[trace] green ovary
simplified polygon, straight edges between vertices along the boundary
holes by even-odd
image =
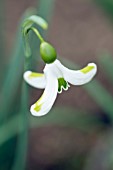
[[[48,64],[52,63],[56,60],[57,56],[57,53],[54,47],[50,44],[46,42],[42,42],[40,46],[40,54],[44,62]]]

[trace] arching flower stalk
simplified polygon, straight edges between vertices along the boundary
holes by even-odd
[[[67,89],[71,86],[68,84],[77,85],[82,85],[88,83],[95,75],[97,71],[97,67],[96,64],[92,63],[90,63],[84,68],[80,70],[75,71],[67,68],[63,65],[61,63],[57,58],[57,54],[55,48],[54,50],[53,46],[46,42],[45,42],[43,38],[40,38],[39,32],[38,31],[38,35],[37,35],[40,39],[41,41],[40,50],[40,54],[43,60],[46,64],[44,70],[43,69],[43,74],[30,71],[26,71],[23,76],[25,81],[30,85],[36,88],[41,89],[45,89],[42,95],[39,100],[34,103],[31,107],[30,110],[33,116],[42,116],[47,114],[51,109],[56,99],[57,95],[57,93],[61,93],[63,89],[64,90],[69,90]],[[32,30],[34,31],[34,27]],[[35,33],[36,33],[36,29],[35,29]]]

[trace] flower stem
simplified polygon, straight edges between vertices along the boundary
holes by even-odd
[[[43,38],[37,29],[33,27],[32,27],[28,30],[31,30],[36,34],[39,39],[40,39],[41,43],[45,41],[44,40]]]

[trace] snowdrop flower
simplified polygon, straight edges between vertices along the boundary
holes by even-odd
[[[97,71],[97,67],[96,64],[92,63],[90,63],[84,68],[80,70],[75,71],[67,68],[63,65],[61,63],[57,58],[56,52],[54,48],[48,43],[46,42],[42,42],[40,46],[40,53],[42,58],[46,64],[44,70],[43,69],[43,74],[30,71],[26,71],[24,74],[24,80],[30,85],[36,88],[41,89],[45,89],[42,95],[38,101],[31,106],[30,110],[33,116],[41,116],[45,115],[49,112],[53,105],[56,99],[57,95],[57,93],[61,93],[63,89],[64,90],[68,90],[69,86],[69,84],[76,85],[82,85],[87,83],[93,78]]]

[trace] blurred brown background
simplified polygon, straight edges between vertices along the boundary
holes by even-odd
[[[56,1],[53,18],[51,23],[49,27],[49,34],[48,39],[56,48],[59,55],[65,58],[70,60],[74,63],[78,64],[82,67],[88,63],[93,62],[97,63],[97,59],[100,54],[106,51],[113,53],[112,43],[113,39],[112,27],[110,23],[107,19],[103,11],[98,7],[90,0],[71,0],[67,1],[63,0]],[[71,128],[65,128],[54,126],[49,126],[29,131],[31,132],[29,134],[30,143],[29,141],[28,160],[28,170],[35,170],[39,165],[43,169],[47,166],[55,164],[59,161],[66,159],[78,153],[80,154],[85,152],[89,150],[95,142],[97,138],[98,134],[92,133],[94,134],[85,134],[79,130]],[[34,0],[11,0],[7,1],[6,16],[6,30],[3,30],[7,33],[5,35],[7,38],[7,53],[10,53],[10,48],[14,42],[14,39],[19,19],[22,15],[26,9],[32,6],[35,7],[38,3]],[[79,87],[71,87],[68,92],[63,92],[62,95],[59,95],[55,105],[72,106],[78,108],[85,109],[91,112],[95,113],[101,111],[101,109],[86,92],[83,88]],[[98,73],[96,77],[98,79],[104,84],[105,88],[110,90],[113,94],[112,86],[106,79],[103,72],[102,73],[102,68],[98,64]],[[33,97],[37,99],[40,92],[34,90]]]

